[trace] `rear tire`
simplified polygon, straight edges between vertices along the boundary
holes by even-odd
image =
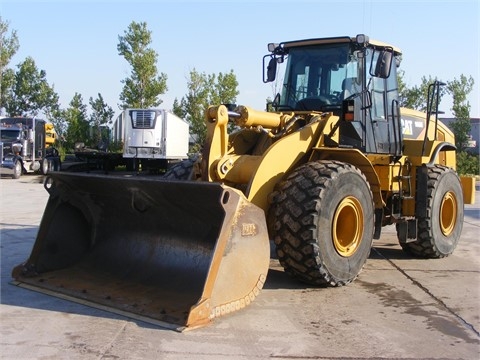
[[[270,231],[275,243],[279,261],[287,273],[308,284],[338,286],[347,284],[354,280],[360,272],[369,256],[373,240],[374,220],[374,209],[372,193],[365,177],[360,170],[351,165],[336,161],[319,161],[305,164],[294,170],[285,181],[281,183],[273,197],[273,201],[269,216]]]
[[[186,159],[175,164],[168,169],[165,173],[162,178],[168,180],[190,180],[191,178],[193,167],[195,160],[193,159]]]
[[[400,243],[403,250],[415,256],[426,258],[442,258],[448,256],[453,252],[457,245],[462,231],[464,215],[463,196],[461,184],[459,177],[453,169],[438,165],[428,168],[427,199],[427,217],[417,217],[417,241],[405,243]]]

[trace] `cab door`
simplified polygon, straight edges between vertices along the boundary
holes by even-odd
[[[372,105],[366,115],[369,118],[367,122],[367,152],[372,153],[389,154],[397,156],[401,155],[402,150],[402,136],[401,132],[398,96],[397,75],[394,58],[391,62],[390,72],[382,72],[387,77],[382,77],[380,72],[372,71],[372,67],[381,60],[383,51],[374,51],[372,55],[374,57],[372,63],[370,70],[367,74],[367,82],[370,92]],[[394,53],[391,53],[392,58]]]

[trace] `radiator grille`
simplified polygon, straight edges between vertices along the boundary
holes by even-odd
[[[143,110],[132,110],[130,115],[132,120],[132,124],[133,128],[146,129],[151,129],[155,127],[155,111]]]

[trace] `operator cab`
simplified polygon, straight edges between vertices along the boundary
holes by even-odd
[[[279,106],[280,108],[304,111],[321,111],[341,109],[342,100],[352,92],[361,92],[361,83],[357,84],[358,65],[355,59],[349,59],[349,43],[345,44],[330,44],[293,48],[289,49],[287,68],[283,82]]]
[[[276,111],[306,111],[331,112],[340,117],[340,146],[357,148],[367,153],[386,153],[398,155],[400,151],[401,136],[396,67],[400,64],[401,54],[399,50],[385,44],[370,40],[364,35],[358,35],[354,38],[342,37],[285,42],[280,44],[269,44],[270,53],[264,57],[264,83],[274,81],[277,76],[277,64],[286,63],[283,78],[278,78],[281,88],[272,105]],[[347,108],[351,113],[347,117]]]

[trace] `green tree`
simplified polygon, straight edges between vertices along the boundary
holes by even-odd
[[[433,83],[437,79],[430,76],[428,78],[424,76],[421,79],[421,84],[412,87],[408,87],[404,81],[404,72],[400,71],[397,76],[399,94],[400,106],[425,112],[427,110],[428,92],[429,85]],[[440,87],[439,101],[440,103],[442,98],[445,94],[445,89],[442,87]]]
[[[180,102],[177,98],[175,98],[172,107],[172,112],[176,115],[184,119],[186,114],[185,114]]]
[[[461,151],[457,153],[456,159],[457,165],[457,170],[459,174],[464,175],[480,175],[480,155],[471,155],[464,151]]]
[[[46,72],[43,70],[38,70],[34,61],[31,57],[27,57],[24,62],[18,65],[18,70],[15,74],[12,86],[8,89],[6,89],[5,102],[6,111],[12,116],[23,116],[28,115],[35,116],[42,112],[51,112],[58,108],[58,102],[59,98],[53,87],[49,85],[46,79]]]
[[[197,144],[203,144],[206,138],[205,113],[209,100],[208,76],[204,73],[199,73],[195,68],[190,71],[190,76],[187,82],[188,93],[179,102],[175,98],[175,103],[179,104],[178,110],[174,108],[175,112],[189,122],[190,126],[190,134],[194,135]]]
[[[128,107],[146,108],[159,106],[163,101],[158,97],[167,91],[167,75],[163,73],[159,74],[156,66],[158,55],[153,49],[148,46],[151,44],[151,31],[148,31],[146,22],[132,22],[124,33],[124,36],[119,36],[119,42],[117,46],[118,53],[131,65],[132,71],[130,76],[121,81],[124,85],[123,89],[120,95],[120,99],[123,103],[119,106],[124,109]]]
[[[450,126],[455,135],[455,140],[458,151],[464,151],[468,145],[469,135],[471,129],[470,114],[470,105],[467,99],[468,94],[473,90],[474,80],[471,76],[468,78],[462,74],[459,79],[455,79],[447,82],[447,92],[452,96],[453,104],[451,109],[454,116],[455,120]]]
[[[238,86],[238,82],[234,73],[232,69],[230,72],[225,74],[220,72],[217,77],[212,73],[212,87],[209,100],[211,104],[223,104],[234,103],[239,92],[237,88]]]
[[[457,171],[463,175],[480,175],[479,164],[479,155],[474,156],[467,153],[468,142],[470,137],[471,126],[470,115],[470,105],[467,99],[468,94],[473,90],[474,80],[471,76],[467,77],[462,74],[459,79],[455,78],[451,81],[447,81],[447,92],[452,96],[453,104],[451,109],[455,118],[454,122],[450,123],[450,127],[454,133],[455,137],[455,144],[457,148]]]
[[[76,142],[87,142],[89,138],[89,124],[87,116],[87,106],[83,102],[82,94],[75,93],[75,94],[70,103],[68,108],[63,112],[63,117],[68,125],[65,138],[65,147],[67,151],[73,151]]]
[[[221,73],[218,74],[217,81],[214,83],[212,96],[210,98],[210,104],[236,104],[236,98],[239,94],[238,87],[238,82],[232,68],[229,73],[225,74]],[[229,122],[228,126],[230,133],[234,130],[236,126],[233,122]]]
[[[98,146],[102,142],[104,142],[108,140],[105,135],[103,131],[108,123],[114,117],[114,112],[112,108],[106,104],[101,94],[99,92],[96,100],[90,97],[89,102],[92,112],[90,116],[90,124],[92,132],[90,144],[92,146]]]
[[[0,108],[6,108],[7,92],[6,90],[12,88],[14,81],[15,73],[13,69],[7,67],[13,57],[19,49],[19,42],[16,30],[12,30],[9,35],[9,23],[3,20],[0,15]]]
[[[237,90],[238,84],[236,77],[232,69],[229,73],[224,74],[220,72],[218,75],[212,74],[200,73],[194,68],[190,73],[187,83],[188,93],[180,101],[174,100],[173,112],[188,121],[190,125],[190,133],[194,136],[196,144],[194,151],[198,151],[200,147],[204,144],[206,137],[205,112],[209,105],[232,104],[236,102],[236,97],[240,92]]]

